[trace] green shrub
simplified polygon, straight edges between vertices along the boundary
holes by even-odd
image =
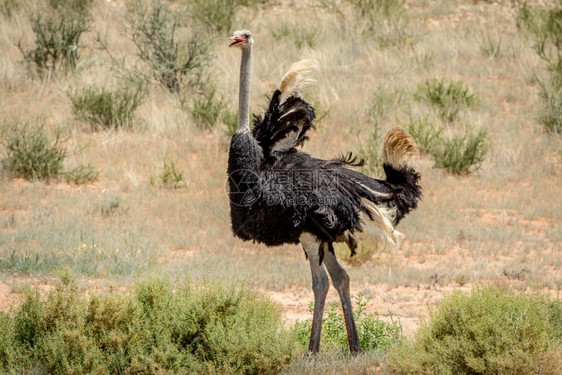
[[[554,133],[562,134],[562,88],[557,89],[543,85],[541,87],[541,95],[544,101],[544,106],[540,114],[538,120],[543,126],[546,131]]]
[[[185,185],[186,182],[184,176],[183,172],[179,172],[176,167],[173,161],[168,161],[165,157],[163,160],[163,172],[156,177],[151,177],[151,182],[153,185],[160,186],[167,188],[175,189]]]
[[[142,103],[146,94],[145,88],[139,84],[134,87],[126,87],[113,90],[91,86],[87,88],[81,93],[67,93],[72,103],[72,109],[75,116],[80,120],[88,122],[94,131],[98,126],[107,129],[123,128],[128,129],[133,127],[134,123],[134,112]]]
[[[137,49],[137,53],[140,59],[149,65],[152,77],[173,93],[177,93],[188,86],[194,88],[200,85],[203,73],[210,60],[210,42],[194,29],[188,29],[181,24],[179,15],[158,1],[154,1],[149,9],[140,2],[137,2],[136,15],[131,21],[132,39]]]
[[[85,166],[81,165],[65,173],[65,179],[67,183],[72,183],[76,185],[80,185],[96,181],[99,177],[100,171],[95,169],[96,168],[90,165]]]
[[[234,135],[238,127],[238,115],[237,113],[226,108],[225,108],[222,113],[220,117],[221,122],[224,124],[224,129],[223,129],[225,134],[230,137]]]
[[[44,298],[36,291],[28,291],[22,304],[12,314],[13,318],[0,313],[0,372],[15,373],[131,373],[264,374],[276,372],[287,364],[294,348],[293,336],[284,330],[280,313],[274,305],[250,291],[213,285],[202,287],[183,285],[174,288],[165,280],[151,280],[138,284],[130,295],[113,292],[88,298],[79,292],[72,279],[67,278]]]
[[[24,123],[16,122],[12,124],[4,127],[3,132],[6,133],[3,141],[6,150],[6,154],[1,163],[4,170],[14,177],[21,177],[29,180],[46,179],[58,176],[62,170],[62,165],[66,155],[66,150],[63,144],[67,140],[63,136],[63,132],[59,129],[54,132],[54,135],[49,135],[42,125],[35,126]]]
[[[444,298],[435,311],[431,311],[428,321],[423,324],[412,341],[396,347],[389,353],[387,365],[396,374],[429,374],[433,375],[446,374],[557,374],[562,365],[562,303],[537,294],[514,293],[499,287],[475,287],[469,295],[456,292]]]
[[[362,294],[358,294],[356,298],[354,316],[363,351],[374,351],[372,350],[384,351],[388,350],[392,345],[401,340],[403,336],[401,327],[397,322],[387,323],[379,319],[377,313],[366,314],[365,310],[368,300],[364,298]],[[334,302],[329,307],[325,314],[323,321],[321,340],[323,346],[347,353],[349,349],[345,321],[338,303]],[[311,322],[298,322],[294,328],[299,341],[304,346],[308,345],[310,336]],[[312,315],[313,306],[311,304],[310,309]]]
[[[417,119],[410,118],[407,127],[409,133],[415,141],[420,150],[428,154],[433,154],[435,151],[443,141],[443,129],[435,125],[427,118]]]
[[[417,100],[426,102],[432,105],[437,114],[443,121],[452,122],[456,119],[458,114],[462,109],[470,107],[474,105],[476,100],[475,96],[469,93],[469,89],[464,83],[451,81],[447,83],[442,80],[437,79],[433,79],[419,85],[414,96]]]
[[[80,42],[80,38],[84,32],[89,29],[87,18],[80,13],[45,15],[40,12],[35,12],[30,15],[33,33],[35,34],[35,48],[25,50],[19,41],[18,46],[24,58],[24,61],[31,67],[36,70],[41,77],[58,71],[69,72],[75,69],[79,58]]]
[[[444,169],[453,174],[460,175],[465,175],[470,173],[479,167],[484,160],[488,149],[486,141],[486,132],[481,130],[475,134],[471,133],[466,133],[461,136],[454,136],[449,139],[443,138],[441,142],[431,152],[435,159],[435,167]]]
[[[525,0],[518,3],[517,24],[519,29],[527,32],[533,40],[536,53],[546,64],[550,76],[547,82],[539,82],[541,86],[541,90],[540,94],[544,101],[544,106],[539,116],[539,123],[543,125],[544,129],[549,132],[558,133],[562,133],[562,111],[561,107],[562,103],[562,1],[554,2],[547,6],[529,6]]]
[[[216,88],[210,86],[203,95],[192,97],[192,103],[188,104],[186,96],[182,100],[182,106],[190,112],[192,118],[197,126],[203,129],[211,128],[217,124],[221,118],[221,114],[227,111],[226,103],[221,98],[217,99],[215,95],[216,93]],[[231,120],[231,118],[227,118],[227,120]]]

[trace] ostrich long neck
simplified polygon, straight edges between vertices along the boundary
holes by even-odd
[[[250,90],[251,84],[252,62],[252,46],[250,45],[246,48],[242,48],[242,57],[240,69],[239,98],[238,125],[238,132],[249,132],[250,120]]]

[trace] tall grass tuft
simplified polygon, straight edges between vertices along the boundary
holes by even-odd
[[[500,287],[475,287],[468,296],[458,291],[446,297],[434,311],[430,312],[430,317],[421,327],[413,340],[390,351],[387,364],[394,374],[540,374],[551,375],[558,374],[562,364],[562,302],[537,294],[514,293]]]
[[[10,373],[130,373],[264,374],[273,373],[286,366],[291,356],[294,342],[290,333],[284,330],[279,310],[265,299],[247,290],[214,285],[201,287],[185,284],[173,288],[168,281],[155,279],[139,283],[130,295],[112,292],[87,298],[78,289],[72,278],[65,277],[55,289],[43,297],[36,291],[27,291],[23,303],[9,315],[0,314],[0,371]]]
[[[30,180],[47,179],[55,177],[61,173],[63,166],[63,162],[67,154],[64,144],[66,139],[61,129],[57,129],[52,135],[47,132],[42,124],[36,125],[32,125],[17,121],[2,127],[3,139],[6,154],[1,161],[2,168],[11,176],[24,178]]]
[[[134,112],[142,103],[146,94],[146,90],[142,84],[136,84],[127,86],[113,90],[91,86],[84,89],[81,93],[75,92],[69,92],[68,95],[72,103],[72,110],[77,119],[87,122],[95,130],[100,127],[104,129],[117,129],[115,128],[129,129],[134,126]]]

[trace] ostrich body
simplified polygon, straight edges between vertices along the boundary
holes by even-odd
[[[302,245],[310,264],[314,297],[314,308],[309,351],[316,354],[319,349],[323,310],[329,285],[328,272],[341,300],[351,353],[356,354],[361,350],[359,338],[353,317],[349,286],[349,276],[336,259],[333,247],[334,242],[346,242],[353,255],[357,246],[356,234],[368,234],[380,240],[396,244],[400,235],[394,228],[405,215],[416,207],[421,194],[420,175],[407,163],[416,152],[416,148],[409,135],[404,130],[394,129],[387,134],[383,149],[383,165],[387,180],[373,179],[349,168],[363,164],[350,154],[329,160],[315,158],[296,149],[303,143],[315,117],[314,109],[291,90],[303,82],[303,74],[313,66],[312,62],[304,61],[294,64],[271,96],[268,109],[263,117],[254,117],[254,130],[250,131],[249,105],[253,38],[248,30],[234,32],[231,45],[242,50],[239,99],[238,128],[231,140],[228,165],[232,230],[234,235],[244,240],[253,240],[271,247],[289,243]]]

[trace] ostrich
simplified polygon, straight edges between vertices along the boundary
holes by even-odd
[[[357,247],[357,235],[370,235],[380,240],[396,244],[401,235],[394,228],[405,215],[415,208],[422,194],[419,182],[420,174],[408,163],[417,150],[408,133],[400,129],[392,129],[386,136],[383,147],[383,165],[387,180],[373,179],[350,168],[364,163],[350,153],[330,160],[315,158],[297,149],[306,139],[315,117],[314,109],[298,95],[297,90],[314,64],[309,60],[298,62],[292,66],[270,98],[267,110],[263,117],[255,115],[251,131],[249,105],[251,79],[253,38],[248,30],[234,32],[230,46],[239,48],[242,53],[240,72],[238,127],[231,140],[228,163],[228,174],[232,232],[243,240],[252,240],[270,246],[301,243],[311,269],[314,300],[313,318],[308,352],[316,354],[319,350],[323,312],[329,285],[328,273],[341,301],[347,332],[350,352],[355,355],[362,350],[353,316],[348,275],[335,256],[333,242],[347,243],[353,256]]]

